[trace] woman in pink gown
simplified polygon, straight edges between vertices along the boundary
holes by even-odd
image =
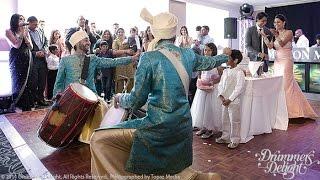
[[[283,76],[286,101],[288,113],[288,118],[317,118],[318,116],[314,111],[302,92],[299,86],[294,77],[293,70],[293,63],[292,47],[293,31],[285,29],[286,18],[283,15],[279,14],[275,16],[274,25],[276,29],[271,31],[275,38],[275,42],[269,42],[265,34],[261,33],[264,37],[264,41],[265,41],[269,48],[276,48],[276,58],[274,64],[274,74]]]

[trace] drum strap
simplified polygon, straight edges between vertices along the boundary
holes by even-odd
[[[178,55],[176,55],[168,50],[164,48],[161,48],[159,51],[168,58],[175,68],[178,73],[183,85],[185,90],[186,96],[188,99],[189,83],[190,81],[189,76]]]
[[[90,57],[86,55],[84,59],[84,63],[82,69],[80,80],[80,83],[84,85],[86,84],[86,80],[88,75],[89,66],[90,62]]]

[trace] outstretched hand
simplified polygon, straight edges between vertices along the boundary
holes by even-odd
[[[132,57],[132,63],[136,64],[139,59],[140,55],[140,52],[138,52],[133,56]]]
[[[120,98],[122,94],[120,93],[116,93],[118,94],[114,95],[114,107],[117,108],[119,107],[120,103]]]
[[[231,48],[226,47],[226,48],[223,49],[223,54],[230,56],[232,52]]]

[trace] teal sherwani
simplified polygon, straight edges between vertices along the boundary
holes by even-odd
[[[148,106],[146,117],[139,119],[128,120],[110,128],[126,128],[135,129],[133,142],[129,158],[126,165],[126,170],[136,174],[176,174],[192,164],[192,119],[191,117],[189,103],[185,93],[184,87],[176,70],[172,64],[163,54],[157,51],[146,52],[141,56],[135,76],[135,82],[134,87],[130,93],[122,95],[120,99],[120,107],[127,108],[138,109],[147,102]],[[190,78],[193,71],[202,71],[211,69],[220,65],[228,60],[227,55],[221,55],[213,57],[206,57],[195,54],[191,49],[179,48],[166,41],[162,41],[156,48],[163,47],[180,54],[182,62]]]
[[[62,58],[59,67],[53,92],[53,96],[54,96],[58,93],[64,91],[66,87],[70,84],[75,82],[79,82],[79,80],[81,76],[81,70],[82,72],[81,64],[83,64],[82,60],[80,60],[78,56],[74,55],[70,55]],[[131,63],[131,57],[126,57],[111,59],[113,58],[108,58],[98,57],[94,55],[89,55],[90,57],[90,62],[88,71],[88,75],[86,81],[86,86],[94,92],[97,93],[96,90],[94,82],[94,73],[96,69],[106,68],[113,67],[121,65],[125,65]]]

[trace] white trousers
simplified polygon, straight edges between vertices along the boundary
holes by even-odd
[[[241,125],[240,123],[241,119],[240,108],[240,104],[232,104],[232,103],[228,105],[230,106],[223,106],[222,109],[222,130],[222,134],[221,138],[225,140],[230,141],[234,143],[240,143],[240,129]]]

